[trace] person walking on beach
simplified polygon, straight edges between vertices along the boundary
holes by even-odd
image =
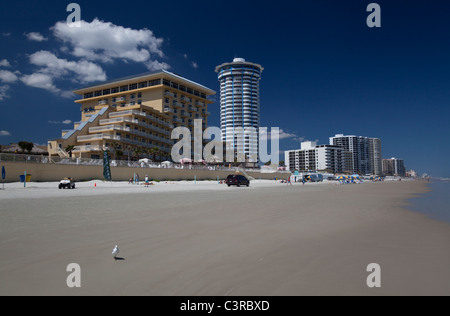
[[[145,177],[145,187],[149,187],[149,178],[147,174]]]
[[[136,174],[136,184],[139,185],[140,179],[139,174]]]

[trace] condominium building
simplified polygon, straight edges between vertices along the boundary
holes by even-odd
[[[65,149],[69,146],[75,146],[72,152],[75,157],[86,158],[99,158],[104,150],[114,151],[119,150],[125,153],[144,151],[155,147],[169,157],[174,142],[171,138],[171,132],[174,127],[182,126],[194,131],[194,119],[202,120],[202,128],[207,129],[209,112],[208,105],[212,103],[207,97],[216,94],[213,90],[175,74],[162,70],[100,83],[73,91],[82,98],[74,102],[81,106],[81,120],[74,124],[74,129],[62,131],[62,137],[48,142],[48,150],[51,155],[69,156]]]
[[[400,159],[393,157],[395,158],[387,159],[383,159],[383,174],[387,176],[398,176],[405,177],[406,175],[406,170],[404,164],[404,160]]]
[[[317,142],[301,142],[301,149],[288,151],[285,152],[285,163],[288,170],[295,171],[325,171],[335,173],[347,172],[348,163],[346,160],[347,155],[342,147],[330,145],[317,145]]]
[[[370,168],[370,173],[374,175],[382,175],[382,152],[381,139],[377,138],[369,138],[369,150]]]
[[[363,174],[370,174],[381,175],[382,168],[381,163],[381,140],[377,138],[372,138],[361,136],[337,134],[333,137],[330,137],[330,145],[342,147],[347,152],[352,152],[352,157],[353,173]]]
[[[237,58],[230,63],[225,63],[216,67],[215,71],[217,72],[220,86],[221,123],[222,137],[222,141],[231,145],[237,155],[241,154],[245,155],[245,159],[250,162],[258,162],[259,153],[258,146],[258,138],[260,123],[260,95],[259,82],[264,69],[261,65],[245,61],[245,59]],[[236,146],[240,144],[239,139],[244,139],[243,145],[240,151]],[[242,135],[243,129],[251,132]],[[252,128],[255,133],[251,133]]]

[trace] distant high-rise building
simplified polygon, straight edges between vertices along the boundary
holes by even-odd
[[[381,140],[378,138],[369,138],[369,150],[370,168],[370,173],[374,175],[382,175],[382,151]]]
[[[347,152],[352,152],[352,157],[353,173],[364,174],[370,174],[381,175],[382,169],[381,140],[377,138],[372,138],[361,136],[337,134],[334,137],[330,137],[330,145],[342,147]]]
[[[405,177],[406,175],[406,170],[404,164],[404,160],[396,158],[392,158],[390,159],[383,159],[383,174],[389,176],[398,176]]]
[[[245,59],[240,58],[236,58],[230,63],[225,63],[216,67],[215,71],[217,72],[220,85],[221,123],[222,141],[233,146],[237,155],[244,154],[246,158],[249,162],[257,162],[259,157],[258,142],[258,136],[260,124],[260,93],[259,82],[264,69],[261,65],[245,61]],[[242,129],[253,128],[256,133],[255,135],[244,135],[243,151],[238,149],[239,142],[238,140],[242,135]]]
[[[346,171],[347,166],[346,153],[342,147],[330,145],[319,145],[315,142],[302,142],[301,149],[288,151],[285,152],[285,162],[288,170],[295,171],[325,171],[335,173],[341,173]]]

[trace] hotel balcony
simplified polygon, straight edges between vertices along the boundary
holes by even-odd
[[[199,110],[197,108],[190,106],[188,108],[189,111],[194,112],[198,112]]]
[[[185,106],[181,103],[177,101],[174,101],[173,104],[173,106],[182,108],[183,107]]]
[[[119,97],[117,98],[116,98],[115,102],[120,102],[118,103],[122,102],[126,102],[126,98],[124,97]]]
[[[108,105],[108,101],[106,100],[102,100],[98,102],[98,105]]]
[[[181,118],[175,117],[174,116],[173,121],[180,123],[182,123],[183,122]]]
[[[176,97],[174,93],[167,91],[165,91],[164,95],[167,96]]]
[[[143,112],[136,110],[130,110],[126,111],[121,111],[108,114],[110,118],[114,118],[126,116],[137,116],[144,117],[154,122],[170,128],[172,128],[171,124],[158,118],[153,116],[154,115],[149,115],[144,112]]]
[[[164,109],[164,113],[174,113],[174,110],[168,107],[165,107]]]
[[[78,142],[87,142],[91,141],[108,140],[120,140],[120,137],[116,137],[110,134],[105,134],[102,133],[98,134],[82,136],[78,136],[77,139]]]
[[[116,131],[114,130],[121,131],[129,132],[130,128],[125,127],[118,125],[108,125],[106,126],[93,127],[89,128],[89,133],[96,133],[103,132]]]
[[[133,123],[138,124],[139,122],[138,120],[127,117],[118,117],[120,118],[116,118],[100,120],[99,124],[102,125],[108,125],[118,123]]]
[[[205,103],[200,101],[197,101],[196,104],[198,106],[203,106],[201,107],[205,106]]]
[[[186,102],[191,102],[191,99],[187,97],[181,97],[181,101],[182,100]]]
[[[86,146],[76,146],[73,150],[74,153],[79,152],[100,152],[104,150],[103,146],[92,146],[88,145]]]

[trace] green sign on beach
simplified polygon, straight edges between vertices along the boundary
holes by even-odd
[[[103,164],[103,175],[105,180],[110,181],[112,180],[111,174],[110,161],[109,157],[109,153],[108,151],[104,151]]]

